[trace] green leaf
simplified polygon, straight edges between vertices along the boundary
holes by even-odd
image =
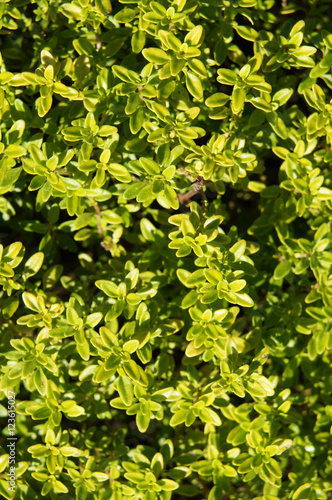
[[[179,209],[179,202],[176,193],[172,187],[167,185],[166,185],[163,192],[159,195],[157,199],[160,204],[166,208],[171,208],[175,210]]]
[[[165,121],[165,117],[169,116],[170,115],[169,111],[165,106],[155,102],[151,102],[149,105],[154,113],[156,114],[158,118],[159,118],[163,121]]]
[[[253,307],[254,303],[254,302],[247,294],[243,294],[235,293],[236,299],[236,303],[244,307]]]
[[[139,341],[136,339],[131,339],[123,344],[123,351],[125,352],[129,352],[130,354],[134,352],[138,349],[139,345]]]
[[[79,354],[83,360],[88,361],[90,358],[90,346],[88,340],[84,339],[85,340],[81,343],[77,343],[76,346],[77,350]]]
[[[146,48],[148,49],[143,49],[142,53],[143,55],[149,62],[154,63],[158,65],[162,65],[168,62],[169,58],[169,57],[166,52],[160,49],[156,48]]]
[[[119,376],[119,378],[117,384],[117,388],[122,401],[128,406],[132,405],[133,399],[133,389],[131,381],[129,377],[123,376]]]
[[[203,89],[201,81],[198,76],[190,72],[186,72],[186,85],[189,92],[193,97],[199,100],[203,98]]]
[[[260,97],[255,97],[253,98],[249,98],[248,101],[256,107],[254,108],[257,108],[261,110],[266,112],[270,112],[272,111],[272,107],[270,103],[269,103],[264,99]]]
[[[56,493],[68,493],[69,491],[67,487],[60,481],[56,480],[53,484],[53,491]]]
[[[193,46],[199,45],[202,41],[204,37],[204,30],[203,26],[199,25],[197,25],[191,29],[187,34],[185,38],[185,42]]]
[[[214,269],[204,269],[204,273],[205,277],[209,283],[216,285],[220,283],[224,278],[223,274],[219,271]]]
[[[116,77],[125,82],[130,83],[135,83],[133,84],[139,83],[139,75],[135,72],[124,67],[125,66],[112,65],[112,70]]]
[[[144,371],[135,361],[131,360],[129,360],[123,364],[123,367],[127,375],[135,382],[143,386],[147,386],[148,384],[148,379]]]
[[[237,425],[228,433],[227,438],[227,442],[233,445],[234,446],[238,446],[246,442],[246,438],[247,432],[238,425]]]
[[[128,23],[132,21],[135,17],[138,11],[136,10],[125,7],[125,8],[119,11],[114,17],[115,21],[119,23]]]
[[[274,112],[267,113],[266,117],[267,117],[269,123],[276,134],[283,139],[287,139],[287,130],[285,125],[282,119],[277,113],[273,111]]]
[[[277,478],[281,478],[282,476],[282,471],[278,463],[275,459],[271,458],[270,459],[269,461],[265,463],[265,466],[271,475],[276,477]]]
[[[104,125],[99,128],[98,135],[101,137],[108,137],[117,133],[117,128],[113,126],[108,125]]]
[[[131,133],[135,135],[136,134],[140,131],[143,125],[144,121],[144,112],[142,108],[138,108],[136,112],[133,113],[130,117],[129,124],[130,122],[130,129]],[[123,180],[119,178],[117,179],[123,182],[126,182]],[[125,181],[127,182],[129,182],[130,181]]]
[[[185,285],[189,287],[192,287],[205,283],[206,279],[205,277],[205,273],[206,271],[202,269],[199,269],[185,278]]]
[[[12,317],[15,313],[19,305],[19,301],[17,297],[12,296],[7,298],[2,305],[2,313],[5,319],[8,319]]]
[[[12,265],[14,265],[14,263],[17,257],[21,255],[23,258],[24,252],[24,248],[21,241],[17,241],[4,248],[2,255],[2,259],[5,260]],[[21,257],[20,261],[20,263],[22,259]]]
[[[222,93],[216,93],[212,95],[205,101],[205,104],[209,107],[213,108],[220,107],[224,106],[229,100],[230,98],[231,97],[226,94]]]
[[[1,263],[0,264],[0,275],[6,277],[13,277],[14,275],[15,274],[13,269],[7,264],[3,262]]]
[[[245,89],[241,88],[234,88],[233,90],[231,100],[232,98],[232,110],[234,114],[239,114],[243,109],[246,97],[246,93]]]
[[[126,167],[116,163],[111,163],[109,164],[108,164],[107,168],[111,175],[117,180],[123,183],[128,183],[132,181],[131,176]]]
[[[44,253],[42,252],[37,252],[29,258],[25,264],[24,269],[24,274],[26,278],[30,277],[34,275],[39,271],[42,266],[44,259]]]
[[[0,84],[3,85],[10,82],[14,75],[13,74],[13,73],[6,71],[4,71],[4,72],[0,74]]]
[[[86,319],[86,324],[92,328],[94,328],[102,320],[103,316],[103,314],[99,312],[94,313],[90,314],[89,314]]]
[[[127,199],[131,199],[135,198],[146,185],[146,182],[138,182],[128,187],[123,194],[124,198]]]
[[[74,67],[75,75],[78,81],[82,82],[87,75],[89,74],[91,67],[89,58],[85,55],[83,54],[79,56],[75,62]]]
[[[64,269],[62,265],[55,265],[48,269],[43,275],[43,287],[45,288],[49,288],[55,285],[60,278]]]
[[[134,113],[140,105],[141,104],[141,100],[139,96],[139,94],[135,93],[129,95],[125,109],[125,113],[128,115],[130,115]]]
[[[237,292],[243,289],[246,285],[246,281],[242,279],[243,280],[236,280],[230,283],[229,286],[231,291],[233,292]]]
[[[258,38],[258,34],[257,31],[253,28],[249,26],[234,26],[234,28],[240,37],[246,40],[248,40],[253,42]]]
[[[173,427],[174,427],[183,423],[184,423],[187,415],[187,411],[183,410],[178,410],[172,417],[170,421],[170,426]]]
[[[34,311],[39,312],[41,311],[40,305],[36,296],[33,294],[29,292],[25,292],[22,294],[22,298],[25,305],[30,309]]]
[[[19,167],[15,168],[11,168],[10,170],[4,169],[4,175],[0,174],[0,195],[12,190],[13,187],[19,178],[22,171],[22,167]]]
[[[217,71],[218,75],[219,75],[217,79],[218,81],[219,82],[228,85],[235,85],[235,84],[237,80],[237,76],[235,72],[231,70],[222,68]]]
[[[232,255],[233,253],[234,259],[235,261],[239,261],[241,259],[245,252],[246,247],[246,243],[245,240],[240,240],[231,247],[229,251]]]
[[[133,35],[131,39],[131,45],[133,53],[137,54],[141,53],[145,45],[146,40],[146,36],[145,32],[141,30],[137,30]]]
[[[178,489],[179,485],[177,482],[170,479],[160,479],[157,484],[160,486],[163,491],[173,491],[177,489]]]
[[[290,272],[292,268],[292,267],[291,263],[287,260],[284,260],[278,264],[274,271],[274,278],[276,279],[280,279],[286,277]]]
[[[17,158],[26,155],[27,152],[25,148],[22,146],[11,144],[9,145],[8,145],[5,151],[6,156],[7,156],[10,158]]]
[[[151,417],[149,413],[144,414],[139,411],[136,416],[136,423],[138,428],[140,432],[144,432],[148,429],[150,422]]]
[[[172,76],[172,77],[176,77],[183,69],[185,67],[186,61],[182,59],[179,59],[175,57],[173,57],[170,61],[170,72]]]
[[[39,117],[43,117],[48,113],[52,106],[53,101],[52,96],[53,95],[47,95],[47,97],[41,97],[36,100],[37,108],[37,110]]]
[[[120,295],[119,294],[118,288],[113,282],[105,280],[99,280],[95,282],[96,287],[103,291],[104,293],[110,297],[116,298]]]
[[[206,67],[202,61],[196,58],[192,58],[187,61],[188,67],[195,73],[199,76],[203,78],[207,78],[208,75]]]
[[[273,102],[275,102],[280,106],[284,105],[290,98],[293,94],[293,89],[292,89],[284,88],[286,89],[281,89],[274,94],[273,98]]]
[[[46,394],[47,388],[47,378],[41,368],[37,368],[34,372],[32,377],[34,382],[35,387],[39,393],[43,396],[47,395]]]
[[[144,186],[140,191],[136,197],[137,201],[141,203],[147,202],[151,202],[154,200],[155,196],[152,190],[152,185],[145,182],[144,185]]]
[[[167,47],[175,52],[179,52],[181,49],[181,42],[173,33],[166,31],[162,30],[158,30],[158,35],[162,41],[164,45],[168,46]]]
[[[295,489],[297,490],[293,493],[292,500],[309,499],[310,497],[311,488],[311,484],[309,483],[303,483],[299,488]]]
[[[158,164],[154,161],[148,158],[141,157],[139,160],[140,163],[146,172],[152,175],[157,175],[160,173],[160,168]]]

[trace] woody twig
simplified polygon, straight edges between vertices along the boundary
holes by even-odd
[[[181,194],[178,195],[178,199],[181,205],[182,204],[187,204],[191,199],[191,198],[199,192],[202,194],[204,201],[206,201],[205,193],[203,192],[204,182],[203,178],[202,176],[198,176],[196,180],[193,184],[191,189],[187,193]]]

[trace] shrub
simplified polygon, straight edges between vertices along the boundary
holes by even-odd
[[[33,1],[17,0],[2,2],[0,97],[2,138],[0,170],[1,252],[0,274],[1,336],[1,411],[5,429],[2,443],[0,493],[6,499],[67,498],[106,500],[154,499],[263,500],[331,499],[331,357],[332,277],[331,272],[332,146],[332,44],[330,2],[255,0],[120,0]],[[15,469],[9,469],[13,456],[7,447],[13,433],[6,419],[8,405],[10,423],[16,415]],[[16,475],[11,489],[9,472]]]

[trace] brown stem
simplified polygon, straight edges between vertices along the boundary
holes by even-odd
[[[192,189],[186,193],[178,195],[178,199],[180,203],[180,204],[184,204],[188,203],[191,198],[196,194],[201,191],[202,195],[206,202],[206,198],[204,193],[202,190],[204,186],[204,181],[202,176],[198,176],[196,181],[193,185]]]
[[[96,213],[97,221],[97,230],[101,237],[104,237],[104,233],[102,228],[101,225],[101,213],[98,204],[96,204],[92,198],[88,197],[88,198],[92,203],[94,209]]]

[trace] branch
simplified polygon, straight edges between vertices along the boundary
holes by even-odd
[[[205,201],[206,201],[205,193],[202,190],[204,186],[204,181],[202,176],[198,176],[196,180],[192,186],[192,189],[186,193],[178,195],[178,199],[180,203],[180,204],[184,204],[188,203],[191,198],[200,191],[202,195]]]
[[[94,209],[96,213],[97,221],[97,228],[98,232],[102,238],[104,237],[104,233],[102,228],[101,225],[101,213],[98,204],[94,202],[94,200],[90,197],[87,198],[91,201],[91,202]]]

